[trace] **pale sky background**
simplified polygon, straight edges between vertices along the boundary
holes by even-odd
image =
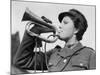
[[[61,4],[57,4],[45,3],[29,2],[28,2],[12,1],[12,9],[11,13],[12,11],[11,17],[12,15],[11,19],[12,18],[11,26],[12,30],[11,28],[12,32],[10,33],[16,33],[14,32],[19,31],[20,33],[20,39],[22,40],[23,35],[25,28],[25,26],[26,22],[21,22],[21,20],[27,6],[33,13],[34,13],[41,17],[42,16],[44,16],[50,19],[53,23],[53,25],[59,26],[60,24],[58,20],[58,15],[59,13],[64,11],[68,11],[68,10],[73,8],[78,10],[84,14],[88,22],[88,28],[84,35],[83,40],[81,41],[84,46],[93,47],[91,48],[95,49],[95,7],[93,6],[87,6],[77,5]],[[47,50],[49,50],[53,48],[57,45],[59,45],[63,47],[64,46],[64,42],[63,42],[59,40],[58,41],[52,44],[47,44]]]

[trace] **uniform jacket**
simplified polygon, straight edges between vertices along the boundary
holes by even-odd
[[[29,35],[28,34],[26,31],[24,34],[24,36],[20,46],[19,47],[14,59],[14,66],[22,70],[34,70],[35,62],[35,57],[36,57],[36,67],[37,70],[41,70],[40,68],[44,69],[42,70],[47,70],[47,68],[49,72],[60,71],[66,71],[81,70],[86,70],[95,69],[96,67],[96,59],[95,55],[96,57],[95,53],[96,54],[94,50],[88,47],[84,47],[81,43],[79,43],[72,49],[71,49],[67,47],[62,48],[56,47],[55,48],[51,50],[46,53],[47,55],[47,61],[48,67],[46,66],[45,59],[46,61],[45,57],[45,54],[42,52],[37,52],[37,56],[36,56],[35,55],[34,48],[36,44],[36,40],[35,42],[36,37],[32,37]],[[43,68],[41,65],[42,62]],[[39,43],[40,45],[40,42]]]

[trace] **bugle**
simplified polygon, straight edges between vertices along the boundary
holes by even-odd
[[[28,23],[27,23],[25,28],[28,33],[32,36],[35,36],[39,38],[48,43],[54,43],[58,38],[58,36],[56,35],[58,32],[57,28],[55,27],[56,26],[49,23],[46,23],[43,19],[32,12],[31,12],[27,7],[23,16],[22,21],[32,21]],[[32,25],[33,22],[33,28],[35,26],[39,26],[43,28],[43,31],[41,31],[45,33],[49,32],[53,32],[53,35],[48,36],[48,38],[44,38],[44,37],[31,31],[31,28],[30,28]],[[53,39],[47,39],[51,36],[53,36]]]

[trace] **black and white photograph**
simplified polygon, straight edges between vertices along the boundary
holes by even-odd
[[[70,72],[88,70],[96,70],[96,6],[94,5],[86,5],[76,4],[58,3],[48,2],[28,1],[23,1],[15,0],[11,1],[11,8],[10,12],[11,20],[11,35],[10,33],[11,39],[11,67],[10,71],[11,75],[26,74],[46,73],[55,72]]]

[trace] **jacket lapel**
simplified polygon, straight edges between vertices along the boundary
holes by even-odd
[[[75,52],[81,48],[83,47],[81,43],[80,42],[72,49],[71,49],[65,46],[65,47],[58,52],[58,56],[59,54],[60,56],[65,58],[66,57],[70,56]]]

